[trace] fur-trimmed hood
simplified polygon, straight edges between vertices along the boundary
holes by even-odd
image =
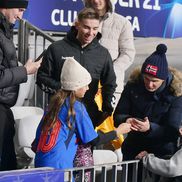
[[[172,92],[174,96],[178,96],[176,97],[182,96],[182,72],[181,72],[175,68],[171,67],[169,67],[169,70],[173,77],[171,82],[170,85],[171,92]],[[127,81],[132,82],[139,82],[139,81],[141,78],[141,67],[136,67],[138,68],[134,69],[130,75],[129,80]]]

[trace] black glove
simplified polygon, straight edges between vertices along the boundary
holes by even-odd
[[[114,95],[113,95],[110,102],[109,100],[104,101],[103,99],[102,110],[103,112],[107,112],[109,115],[110,116],[111,116],[114,109],[114,107],[113,107],[115,104],[116,99]]]
[[[105,114],[106,113],[110,116],[111,116],[114,108],[113,108],[111,103],[108,102],[104,102],[102,106],[102,110]]]

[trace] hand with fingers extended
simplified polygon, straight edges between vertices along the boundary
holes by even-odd
[[[129,123],[122,123],[115,129],[118,137],[119,136],[122,134],[126,134],[130,132],[131,130],[131,124]]]
[[[28,60],[24,66],[26,68],[27,72],[28,75],[36,73],[36,72],[39,68],[41,64],[42,60],[41,58],[39,61],[35,62],[32,61],[32,59],[28,59]]]

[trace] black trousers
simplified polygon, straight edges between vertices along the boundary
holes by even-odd
[[[13,140],[15,132],[14,123],[15,123],[14,120],[13,114],[10,108],[2,104],[0,104],[0,170],[2,171],[7,170],[11,170],[16,169],[17,166],[16,161],[16,157]]]

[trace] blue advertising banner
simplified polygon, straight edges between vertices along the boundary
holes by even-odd
[[[64,182],[64,173],[63,171],[55,170],[39,170],[38,168],[34,170],[27,170],[29,169],[23,170],[9,171],[4,172],[0,172],[0,181],[3,182],[46,182],[50,181],[59,182]]]
[[[115,5],[115,10],[119,13],[128,18],[131,22],[133,26],[134,35],[136,36],[151,37],[169,37],[167,38],[181,37],[182,35],[182,23],[181,19],[182,15],[182,0],[142,0],[144,1],[138,0],[130,0],[126,1],[118,0]]]
[[[115,11],[120,14],[128,18],[132,24],[134,36],[139,37],[163,37],[169,38],[182,37],[182,23],[181,19],[182,15],[182,0],[111,0],[115,7]],[[43,30],[58,32],[67,32],[72,24],[78,13],[84,6],[82,0],[40,0],[36,1],[34,0],[30,0],[28,8],[25,16],[27,20],[36,26]]]
[[[40,0],[36,1],[34,0],[30,0],[28,8],[26,12],[26,19],[31,23],[43,30],[53,31],[62,32],[67,32],[77,16],[77,14],[84,6],[82,1],[80,0]]]

